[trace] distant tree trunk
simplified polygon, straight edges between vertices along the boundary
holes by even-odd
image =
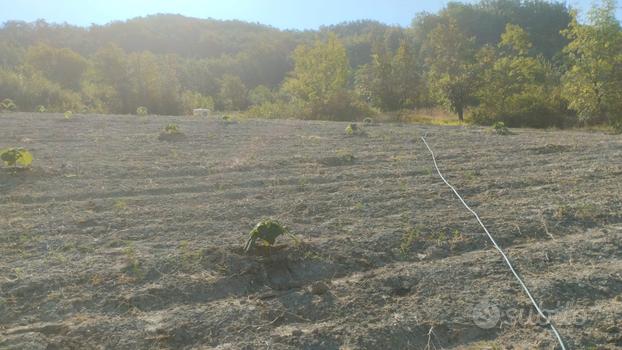
[[[461,106],[457,108],[457,112],[459,119],[460,122],[463,122],[464,120],[464,108]]]

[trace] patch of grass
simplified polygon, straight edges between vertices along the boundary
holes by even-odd
[[[181,265],[183,269],[192,271],[197,270],[197,268],[201,263],[203,259],[203,250],[199,249],[193,249],[188,241],[181,241],[177,249],[179,254]]]
[[[115,209],[119,211],[123,211],[127,209],[128,205],[126,201],[122,199],[118,199],[120,200],[115,201],[114,206]]]
[[[470,350],[501,350],[504,348],[499,345],[493,342],[484,341],[482,342],[478,342],[469,346],[467,349]]]
[[[348,152],[337,152],[337,155],[332,157],[326,157],[320,160],[320,163],[326,166],[337,166],[352,165],[356,161],[356,157],[352,154]]]
[[[466,124],[458,120],[455,116],[450,114],[439,108],[421,108],[416,110],[404,110],[385,115],[384,120],[391,122],[399,122],[417,124],[437,125],[444,126],[458,126]]]
[[[420,238],[421,234],[419,228],[410,228],[404,232],[401,239],[400,247],[400,251],[402,255],[407,256],[410,251],[414,243]]]
[[[139,116],[147,116],[148,114],[148,109],[146,107],[142,106],[141,106],[137,108],[136,113]]]
[[[602,211],[600,207],[594,204],[590,203],[584,203],[575,206],[563,205],[558,207],[554,212],[553,217],[559,221],[567,219],[573,219],[583,221],[593,221],[602,215]]]
[[[130,244],[123,250],[126,260],[126,265],[123,270],[123,272],[129,275],[137,280],[139,280],[143,278],[145,274],[142,267],[142,264],[139,259],[134,246]]]
[[[184,133],[180,131],[180,129],[178,125],[173,123],[168,123],[164,128],[162,132],[161,132],[159,136],[159,140],[164,141],[174,141],[181,140],[185,139],[185,135]]]

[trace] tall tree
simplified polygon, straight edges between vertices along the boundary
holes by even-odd
[[[576,111],[581,119],[588,122],[597,122],[608,121],[622,129],[622,33],[619,21],[615,18],[616,0],[603,0],[602,5],[593,7],[589,14],[587,24],[581,24],[575,17],[566,33],[567,37],[571,40],[565,50],[571,66],[564,76],[563,83],[563,95],[568,99],[570,108]]]
[[[224,110],[244,110],[248,105],[248,90],[240,78],[236,76],[229,75],[225,75],[221,82],[220,92],[218,96],[218,108]]]
[[[70,49],[66,48],[55,48],[42,43],[37,45],[30,47],[26,55],[26,65],[42,73],[48,79],[54,82],[59,83],[62,87],[74,90],[79,90],[82,77],[87,68],[88,61],[77,53]]]
[[[474,121],[487,124],[497,121],[502,121],[513,126],[527,126],[542,127],[554,125],[560,125],[563,121],[564,109],[559,96],[559,77],[549,62],[541,55],[534,57],[529,55],[532,45],[527,32],[517,25],[508,24],[496,48],[488,46],[480,50],[477,61],[480,65],[480,74],[483,82],[479,87],[477,94],[479,105],[473,114]]]
[[[456,21],[450,19],[447,24],[441,23],[427,36],[423,49],[429,73],[429,80],[431,89],[438,102],[445,106],[451,111],[457,114],[460,121],[464,121],[464,112],[467,107],[476,105],[477,101],[475,97],[478,83],[475,60],[475,51],[474,38],[466,36],[459,28]]]
[[[299,46],[294,52],[293,56],[294,64],[294,69],[290,76],[284,83],[283,88],[286,93],[290,94],[293,98],[309,104],[324,104],[328,102],[331,97],[345,89],[348,81],[349,67],[348,59],[346,51],[344,47],[334,34],[330,34],[326,43],[318,41],[311,47],[304,45]]]

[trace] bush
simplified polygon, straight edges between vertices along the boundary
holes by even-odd
[[[142,106],[141,106],[137,108],[136,113],[137,115],[142,116],[147,116],[148,114],[148,109],[146,107]]]
[[[64,112],[64,118],[68,120],[72,118],[73,116],[73,112],[69,110],[69,111]]]
[[[277,101],[275,102],[265,102],[259,105],[252,106],[249,110],[244,113],[245,116],[250,117],[255,117],[271,119],[300,118],[304,113],[302,104],[290,103],[283,101]]]
[[[169,124],[164,128],[164,132],[171,134],[180,133],[179,128],[177,124],[171,124],[173,123]]]
[[[263,221],[259,222],[250,233],[247,241],[244,247],[245,252],[249,252],[255,248],[257,240],[260,240],[266,245],[272,246],[280,235],[287,233],[287,229],[278,222],[273,220],[268,219]]]
[[[492,129],[496,134],[501,135],[510,135],[511,133],[507,127],[506,126],[504,122],[495,122],[492,127]]]
[[[356,97],[353,93],[344,90],[330,97],[326,102],[314,104],[308,106],[308,113],[305,117],[305,119],[314,119],[340,121],[353,121],[374,116],[377,113],[365,103]]]
[[[28,150],[21,148],[10,148],[8,149],[0,150],[0,160],[2,160],[6,166],[13,168],[26,168],[30,166],[33,160],[33,156]]]
[[[177,124],[169,123],[171,124],[166,125],[164,129],[160,134],[158,139],[162,141],[175,141],[184,140],[185,138],[185,134],[180,131],[180,129]]]
[[[39,105],[38,107],[37,105],[36,111],[40,113],[45,113],[46,111],[46,110],[45,106],[41,105]]]
[[[17,107],[13,101],[12,99],[6,98],[0,104],[0,110],[5,111],[16,111],[17,109]]]
[[[366,132],[359,127],[358,124],[352,123],[351,123],[346,127],[345,131],[346,135],[351,136],[365,136],[367,135]]]

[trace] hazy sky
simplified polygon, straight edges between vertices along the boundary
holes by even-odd
[[[65,22],[79,25],[104,24],[113,20],[120,20],[157,13],[177,13],[193,17],[223,19],[236,19],[267,24],[280,28],[291,29],[314,29],[321,25],[334,24],[348,20],[365,19],[374,19],[389,24],[399,24],[407,27],[416,13],[423,11],[436,11],[444,6],[448,1],[415,0],[254,0],[104,0],[0,0],[0,22],[11,20],[22,20],[31,21],[42,18],[50,22]],[[569,0],[569,5],[583,9],[588,8],[593,0]]]

